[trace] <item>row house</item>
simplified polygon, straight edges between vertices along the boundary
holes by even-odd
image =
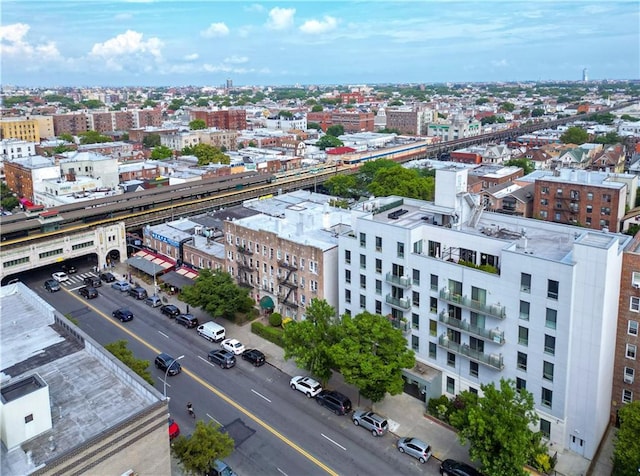
[[[620,144],[615,145],[609,146],[604,150],[602,150],[595,155],[591,163],[590,168],[591,170],[610,171],[616,173],[624,173],[626,159],[624,146]]]

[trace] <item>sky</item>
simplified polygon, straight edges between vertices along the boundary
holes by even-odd
[[[581,80],[584,67],[590,79],[640,79],[640,3],[636,0],[566,0],[481,0],[466,2],[451,0],[395,1],[279,1],[245,2],[241,1],[99,0],[3,0],[0,21],[1,84],[32,87],[85,86],[221,86],[229,78],[235,86],[467,82]]]

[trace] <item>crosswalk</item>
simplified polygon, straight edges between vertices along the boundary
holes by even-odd
[[[99,275],[95,273],[91,272],[87,272],[85,273],[81,273],[67,274],[68,280],[60,283],[60,285],[71,290],[84,286],[84,278],[89,277],[98,277]]]

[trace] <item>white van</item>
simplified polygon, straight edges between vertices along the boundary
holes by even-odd
[[[218,324],[212,321],[209,321],[197,327],[197,331],[199,335],[205,338],[210,341],[217,342],[222,341],[225,337],[225,328]]]

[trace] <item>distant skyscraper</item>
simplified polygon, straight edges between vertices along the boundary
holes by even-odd
[[[231,79],[227,79],[226,82],[226,89],[228,89],[228,90],[233,88],[233,81]]]
[[[582,80],[583,82],[587,82],[588,80],[588,69],[586,68],[584,68],[582,72]]]

